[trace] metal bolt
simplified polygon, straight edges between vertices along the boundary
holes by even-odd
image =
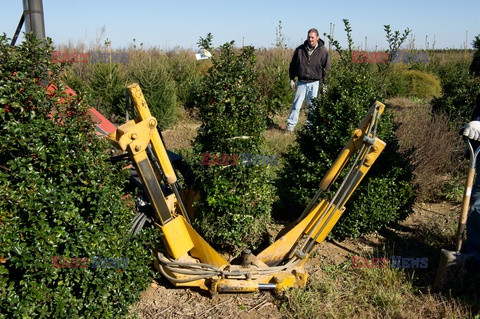
[[[152,120],[149,121],[149,126],[150,128],[154,128],[156,125],[156,121],[152,119]]]
[[[140,145],[136,145],[134,149],[136,152],[139,152],[141,149]]]
[[[131,135],[131,139],[134,140],[137,138],[137,134],[136,133],[132,133]]]
[[[365,159],[365,164],[366,166],[370,166],[372,161],[372,157],[371,155],[367,155]]]

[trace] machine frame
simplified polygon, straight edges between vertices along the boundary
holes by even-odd
[[[296,222],[291,226],[289,230],[263,251],[256,255],[248,251],[243,252],[241,265],[232,265],[204,240],[191,225],[188,213],[181,196],[175,172],[156,126],[158,122],[151,114],[146,101],[139,85],[135,83],[127,87],[138,116],[117,128],[108,138],[117,148],[127,152],[137,169],[155,214],[154,224],[162,233],[161,238],[168,254],[157,253],[156,268],[176,287],[197,287],[209,291],[213,294],[225,292],[253,292],[264,289],[282,290],[288,287],[304,287],[309,276],[305,269],[305,265],[315,245],[323,241],[345,211],[345,204],[385,147],[386,143],[376,137],[377,123],[386,106],[376,100],[330,169],[322,180],[319,189]],[[319,198],[323,193],[328,190],[346,168],[348,163],[356,154],[356,156],[335,193],[330,200]],[[174,192],[165,197],[160,181],[164,181]]]

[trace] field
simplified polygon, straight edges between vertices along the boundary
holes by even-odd
[[[58,47],[52,60],[50,43],[40,46],[33,37],[13,48],[3,36],[1,43],[2,71],[0,75],[0,134],[6,138],[0,149],[0,289],[0,318],[21,317],[120,317],[158,318],[480,318],[480,285],[476,277],[462,293],[432,289],[441,247],[454,250],[454,240],[467,166],[458,129],[468,121],[480,89],[480,82],[469,66],[480,50],[418,50],[408,46],[404,55],[416,61],[379,61],[389,54],[369,51],[363,61],[353,45],[349,50],[332,47],[332,72],[311,114],[312,125],[306,126],[306,106],[302,110],[299,125],[292,136],[283,133],[293,95],[288,83],[288,65],[293,51],[278,41],[274,49],[239,48],[230,43],[211,49],[214,58],[195,62],[192,51],[180,49],[165,51],[133,45],[123,51],[113,50],[108,42],[88,48],[84,45]],[[201,195],[195,207],[194,227],[230,262],[246,247],[256,253],[299,215],[316,190],[321,179],[374,99],[385,103],[386,109],[379,122],[378,136],[387,141],[387,147],[346,205],[346,211],[325,242],[316,246],[306,266],[310,275],[306,288],[290,289],[282,293],[226,294],[211,298],[202,290],[176,289],[152,267],[152,248],[160,247],[158,230],[148,226],[135,236],[127,236],[141,191],[127,183],[129,175],[125,163],[111,163],[112,146],[95,136],[85,109],[95,107],[117,125],[135,116],[124,88],[133,81],[139,83],[168,149],[182,155],[194,171],[193,185]],[[224,166],[203,167],[201,153],[238,154],[246,152],[278,156],[278,165]],[[66,259],[99,256],[128,259],[128,269],[71,269],[79,267],[51,267],[54,255]],[[46,95],[41,82],[48,68],[50,81],[60,89]],[[402,40],[390,33],[389,44],[398,50]],[[78,92],[77,98],[64,94],[64,84]],[[186,185],[188,180],[182,176],[179,184]],[[84,52],[96,52],[93,60]],[[395,259],[402,267],[392,267]],[[202,44],[208,47],[208,36]],[[421,266],[412,266],[415,259]]]

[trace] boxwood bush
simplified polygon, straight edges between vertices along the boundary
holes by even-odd
[[[405,69],[401,69],[396,72],[391,72],[387,80],[387,84],[389,88],[388,96],[397,96],[416,97],[422,99],[429,100],[435,97],[441,96],[441,90],[440,79],[435,75],[422,71],[411,69],[409,70]]]
[[[381,91],[384,72],[388,72],[388,65],[374,65],[366,63],[351,63],[353,42],[351,36],[351,29],[348,21],[344,19],[350,48],[343,50],[337,41],[330,39],[339,52],[340,60],[333,65],[328,90],[313,102],[316,111],[309,115],[311,123],[298,132],[297,144],[293,145],[286,155],[286,164],[279,182],[282,187],[281,196],[285,207],[299,214],[317,190],[321,180],[351,136],[353,130],[365,115],[374,101],[382,99]],[[357,189],[347,204],[346,211],[331,234],[342,237],[349,236],[357,236],[362,233],[377,230],[383,226],[403,217],[409,212],[414,198],[414,189],[411,184],[413,168],[409,165],[408,156],[399,152],[391,114],[387,109],[380,121],[377,135],[387,143],[387,147]],[[391,47],[394,51],[401,45],[408,31],[401,38],[398,32],[393,34],[386,25],[387,35]]]
[[[255,165],[250,161],[242,160],[242,154],[263,155],[262,145],[264,140],[263,135],[266,125],[266,110],[259,92],[255,86],[257,75],[254,69],[256,60],[253,47],[245,47],[236,53],[233,41],[222,45],[213,57],[213,64],[204,80],[199,96],[199,114],[202,121],[194,146],[194,151],[198,160],[196,164],[196,186],[200,193],[200,199],[196,212],[196,223],[198,228],[209,242],[236,254],[243,248],[256,246],[265,232],[265,226],[269,220],[274,190],[269,178],[270,166],[254,159]],[[206,153],[220,157],[218,161],[213,160],[212,156],[205,158],[205,165],[201,165],[202,155]]]
[[[19,47],[10,47],[6,35],[0,36],[0,135],[3,139],[0,148],[0,272],[0,318],[89,318],[112,317],[128,313],[129,306],[139,298],[139,294],[150,283],[152,254],[147,246],[153,234],[146,232],[135,238],[127,236],[133,213],[132,200],[125,196],[122,186],[127,179],[127,172],[110,164],[108,146],[105,141],[96,137],[86,110],[88,100],[65,95],[63,85],[57,81],[60,67],[50,62],[51,40],[41,43],[32,35],[27,34],[24,42]],[[92,268],[92,260],[95,256],[127,260],[127,264],[118,265],[104,264],[99,268]],[[42,83],[51,82],[59,89],[48,96]]]

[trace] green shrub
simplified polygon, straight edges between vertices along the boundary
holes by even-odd
[[[91,65],[91,72],[88,78],[88,84],[92,92],[95,99],[95,107],[103,114],[115,122],[122,122],[125,118],[125,89],[127,84],[124,67],[118,63],[95,63]]]
[[[441,88],[440,81],[435,75],[416,70],[407,70],[404,75],[408,84],[408,96],[415,97],[422,99],[430,99],[441,95]]]
[[[168,73],[175,82],[176,86],[176,96],[180,105],[186,105],[189,101],[192,90],[192,86],[194,86],[200,82],[201,74],[200,70],[198,70],[197,66],[204,61],[196,62],[193,51],[177,50],[173,52],[169,52],[168,57]]]
[[[90,74],[90,66],[82,63],[74,63],[68,64],[63,66],[63,70],[61,74],[61,78],[62,82],[77,92],[92,92],[88,84],[88,77]]]
[[[298,132],[298,146],[294,145],[286,155],[286,163],[280,183],[287,186],[282,191],[283,202],[293,204],[293,206],[285,206],[299,213],[317,190],[321,180],[336,158],[350,137],[353,131],[375,100],[381,100],[382,83],[383,73],[389,69],[384,66],[377,66],[378,70],[370,63],[351,63],[353,42],[351,38],[351,31],[348,21],[344,20],[349,41],[349,50],[343,51],[336,40],[332,42],[340,53],[340,61],[332,66],[329,90],[314,102],[315,110],[310,118],[311,123]],[[363,182],[359,186],[347,204],[345,213],[333,230],[333,234],[339,236],[356,236],[363,232],[376,230],[392,221],[402,218],[410,210],[414,196],[410,182],[412,178],[412,169],[405,154],[399,152],[391,114],[387,109],[379,122],[378,136],[386,142],[387,146],[374,165]],[[390,43],[396,50],[406,36],[401,38],[397,36],[390,39]],[[389,29],[386,25],[388,35]]]
[[[409,67],[405,64],[401,63],[392,63],[391,70],[388,74],[385,81],[385,97],[388,98],[400,96],[409,96],[409,89],[410,84],[405,76],[405,73]]]
[[[262,154],[263,134],[265,127],[265,107],[256,87],[255,56],[253,47],[243,47],[239,53],[235,53],[232,41],[221,46],[218,53],[213,56],[213,65],[203,83],[199,103],[199,114],[202,121],[194,146],[197,161],[196,170],[196,186],[199,190],[201,199],[198,204],[195,223],[208,241],[236,254],[243,248],[257,246],[269,220],[274,189],[269,180],[269,165],[241,165],[241,153]],[[201,154],[210,153],[218,156],[227,155],[239,155],[236,166],[233,158],[224,159],[229,165],[200,165]]]
[[[153,116],[157,118],[159,129],[163,130],[169,127],[175,120],[177,113],[177,106],[175,82],[169,73],[167,68],[167,64],[161,60],[167,57],[159,57],[152,54],[145,54],[145,52],[137,52],[137,54],[129,56],[132,61],[129,77],[132,82],[137,82],[141,87],[147,101],[149,101],[149,107]]]
[[[441,87],[439,78],[432,74],[427,73],[420,71],[414,70],[410,70],[406,72],[406,76],[409,81],[411,85],[411,96],[417,97],[421,99],[430,99],[441,95]]]
[[[410,97],[414,97],[426,100],[441,96],[441,90],[440,79],[435,75],[422,71],[411,69],[407,69],[407,65],[399,64],[396,63],[392,65],[392,72],[389,72],[386,82],[387,89],[386,94],[389,97],[401,96]]]
[[[478,35],[474,38],[473,45],[473,46],[476,50],[473,57],[470,67],[470,73],[475,76],[480,76],[480,35]]]
[[[27,35],[25,40],[19,47],[10,47],[6,36],[0,37],[0,134],[3,138],[0,147],[0,247],[0,318],[80,318],[112,317],[127,314],[131,305],[150,282],[152,254],[146,244],[151,235],[147,232],[135,238],[127,236],[133,213],[133,201],[122,199],[124,192],[122,186],[127,179],[126,172],[110,164],[106,142],[96,137],[91,122],[86,112],[88,99],[66,98],[63,85],[58,82],[59,67],[50,63],[51,39],[42,45],[33,35]],[[95,256],[128,259],[127,268],[91,268],[91,263],[86,264],[72,258],[91,258]],[[46,78],[48,71],[50,80],[60,89],[49,97],[37,80]],[[54,256],[62,257],[60,263],[65,268],[57,268]]]
[[[211,59],[203,59],[196,63],[196,76],[188,83],[184,82],[184,86],[188,89],[188,93],[185,97],[185,106],[190,109],[199,108],[202,100],[202,89],[203,91],[202,83],[207,80],[208,76],[207,75],[212,65]],[[199,41],[197,42],[198,48],[207,50],[211,53],[215,53],[214,48],[212,48],[212,43],[213,35],[210,33],[208,33],[205,38],[200,37]]]
[[[456,128],[469,120],[475,107],[476,97],[480,92],[480,84],[479,80],[469,73],[469,67],[470,63],[465,61],[460,61],[446,64],[438,69],[438,73],[441,81],[442,89],[442,96],[432,100],[432,110],[435,112],[440,112],[450,116],[452,126]]]

